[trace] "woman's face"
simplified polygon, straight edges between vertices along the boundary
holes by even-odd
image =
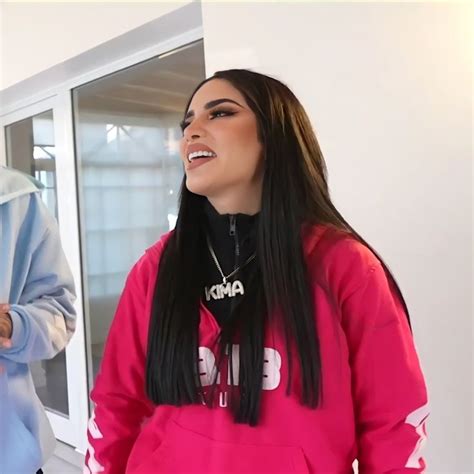
[[[263,172],[262,146],[258,139],[256,117],[239,91],[227,81],[220,79],[213,79],[202,86],[193,97],[183,123],[183,136],[180,147],[181,155],[185,168],[187,188],[193,193],[206,196],[220,213],[234,213],[239,212],[256,213],[260,207]]]

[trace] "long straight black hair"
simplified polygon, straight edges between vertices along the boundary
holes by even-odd
[[[317,316],[304,257],[301,230],[303,224],[326,224],[351,235],[370,249],[380,260],[388,277],[392,280],[408,315],[408,310],[398,285],[387,266],[376,252],[346,221],[332,203],[328,189],[326,165],[310,121],[303,107],[288,87],[274,78],[247,70],[233,70],[219,71],[196,87],[186,107],[186,112],[196,91],[210,80],[226,80],[241,93],[257,118],[258,136],[263,148],[264,172],[261,208],[257,232],[257,263],[251,287],[228,324],[222,328],[220,340],[221,353],[238,336],[240,365],[237,397],[233,391],[231,407],[235,421],[256,425],[259,419],[263,373],[264,331],[272,317],[278,317],[285,334],[288,369],[287,393],[292,391],[293,355],[297,356],[301,377],[301,403],[314,409],[320,404],[322,391],[322,365],[319,341],[315,320]],[[163,252],[158,271],[150,321],[146,371],[146,392],[155,404],[183,405],[202,402],[203,392],[198,375],[198,330],[200,318],[199,308],[204,284],[205,232],[202,226],[205,197],[194,194],[187,189],[183,178],[177,224]]]

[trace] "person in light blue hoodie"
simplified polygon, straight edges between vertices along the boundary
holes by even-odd
[[[28,363],[52,358],[66,346],[75,330],[76,316],[74,307],[75,293],[73,278],[62,249],[56,222],[43,204],[33,179],[11,169],[0,167],[0,474],[33,474],[39,471],[54,450],[55,439],[44,409],[36,393]]]

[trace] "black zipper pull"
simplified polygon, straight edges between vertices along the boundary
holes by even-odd
[[[229,235],[232,236],[234,236],[236,232],[236,219],[235,215],[231,215],[229,216],[230,226]]]

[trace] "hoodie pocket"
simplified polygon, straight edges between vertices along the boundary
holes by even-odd
[[[258,445],[246,445],[216,441],[182,427],[174,421],[170,425],[163,442],[153,454],[133,472],[133,474],[168,473],[196,473],[217,474],[258,473],[287,474],[291,473],[308,474],[309,472],[302,449],[297,447]],[[131,470],[127,474],[132,474]]]

